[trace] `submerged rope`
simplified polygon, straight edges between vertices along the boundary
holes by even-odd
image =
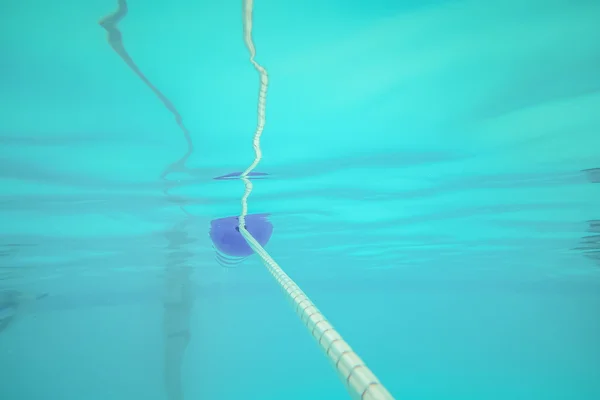
[[[245,191],[241,201],[242,206],[242,210],[239,221],[241,227],[244,227],[245,217],[248,211],[247,202],[249,196],[253,188],[252,182],[248,179],[248,175],[257,167],[262,158],[262,153],[260,147],[260,139],[263,132],[266,120],[266,100],[268,85],[268,75],[267,70],[255,61],[256,52],[252,37],[252,22],[253,0],[243,0],[243,23],[244,41],[250,54],[250,61],[260,76],[260,83],[258,101],[257,120],[257,124],[253,138],[253,147],[255,154],[255,159],[247,169],[240,176],[245,185]]]
[[[247,201],[253,187],[248,175],[261,162],[260,140],[265,124],[266,97],[268,86],[268,74],[265,68],[255,61],[256,52],[252,37],[252,22],[253,0],[243,0],[243,16],[244,40],[250,54],[250,61],[260,76],[260,85],[258,101],[258,119],[253,141],[255,159],[247,169],[242,173],[241,178],[245,185],[245,191],[241,201],[242,210],[239,220],[240,224],[239,230],[249,245],[261,258],[270,273],[276,280],[288,298],[292,303],[297,314],[323,351],[333,364],[352,397],[361,400],[393,400],[392,396],[384,387],[376,377],[327,320],[295,282],[289,277],[247,230],[245,226],[245,217],[248,211]]]

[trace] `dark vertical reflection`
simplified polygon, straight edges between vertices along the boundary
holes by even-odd
[[[169,400],[180,400],[184,398],[181,380],[181,368],[186,349],[190,339],[190,323],[191,313],[194,303],[194,299],[191,281],[192,267],[190,261],[193,255],[188,249],[196,240],[190,237],[186,230],[187,220],[184,220],[165,233],[165,237],[167,241],[166,254],[164,313],[163,320],[164,339],[165,343],[164,352],[164,372],[166,389]]]
[[[194,301],[190,278],[192,273],[191,259],[193,255],[189,250],[190,245],[196,241],[189,236],[186,227],[189,221],[190,215],[181,205],[180,207],[186,218],[165,233],[167,243],[164,288],[164,312],[163,319],[164,349],[164,372],[166,392],[169,400],[182,400],[184,396],[181,380],[181,370],[183,357],[191,337],[190,332],[190,319]],[[136,75],[147,85],[173,115],[187,142],[187,151],[181,158],[168,166],[160,176],[164,183],[163,194],[175,204],[181,203],[181,198],[169,195],[170,182],[167,177],[174,172],[187,172],[186,162],[193,152],[194,148],[190,134],[179,112],[167,97],[145,77],[124,47],[122,34],[118,28],[118,23],[126,16],[128,9],[126,0],[118,0],[118,7],[115,12],[103,18],[99,23],[108,33],[108,41],[113,49]]]
[[[184,396],[181,379],[181,368],[184,355],[191,337],[190,332],[190,322],[191,314],[194,303],[194,297],[191,285],[191,276],[193,271],[191,263],[194,254],[190,249],[197,240],[189,234],[187,227],[191,220],[191,216],[181,204],[180,209],[184,215],[183,220],[176,224],[169,230],[165,232],[165,238],[167,242],[164,289],[164,296],[163,333],[165,346],[164,351],[164,371],[166,392],[169,400],[183,400]],[[165,184],[163,193],[174,202],[180,201],[180,197],[175,197],[170,194],[168,176],[170,172],[168,170],[161,178]],[[182,168],[185,169],[185,159],[183,159]],[[188,148],[188,154],[193,153]]]
[[[184,124],[181,115],[169,99],[157,88],[151,83],[141,71],[128,53],[124,46],[122,34],[118,28],[118,23],[127,15],[128,9],[126,0],[118,0],[118,7],[116,11],[101,19],[98,23],[108,32],[108,42],[113,49],[136,75],[146,84],[161,101],[164,105],[174,116],[177,124],[183,133],[187,143],[188,150],[182,158],[176,162],[172,164],[163,172],[162,177],[164,177],[169,173],[185,169],[185,164],[187,160],[191,155],[194,149],[190,133]]]

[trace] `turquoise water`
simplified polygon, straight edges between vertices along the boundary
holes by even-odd
[[[275,230],[265,249],[309,296],[397,399],[534,399],[597,400],[600,396],[600,170],[600,46],[600,3],[593,1],[462,1],[282,2],[258,0],[254,6],[254,37],[258,61],[270,71],[266,126],[261,143],[263,158],[257,170],[270,175],[255,182],[249,201],[250,213],[268,213]],[[1,5],[0,66],[0,400],[104,399],[347,399],[348,393],[256,255],[231,268],[221,267],[208,234],[211,220],[240,214],[243,182],[213,178],[245,169],[253,160],[252,137],[256,124],[258,81],[242,39],[242,2],[128,1],[129,13],[119,24],[125,47],[143,73],[178,108],[195,147],[187,160],[169,169],[190,150],[172,115],[111,48],[98,20],[116,10],[117,0],[45,2],[29,0]]]

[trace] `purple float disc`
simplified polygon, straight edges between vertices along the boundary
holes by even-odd
[[[239,217],[234,216],[216,219],[211,222],[211,226],[209,234],[214,245],[218,252],[231,257],[240,257],[244,258],[253,254],[253,251],[239,231]],[[245,217],[245,223],[247,231],[256,239],[261,246],[265,246],[271,237],[273,230],[273,226],[267,218],[269,214],[252,214]],[[223,254],[218,254],[218,259],[223,257]]]

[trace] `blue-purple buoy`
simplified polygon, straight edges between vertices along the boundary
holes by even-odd
[[[239,216],[231,216],[212,220],[209,234],[215,248],[217,255],[217,259],[222,266],[230,267],[235,266],[251,255],[253,251],[239,231]],[[269,214],[250,214],[245,216],[245,225],[247,230],[257,241],[263,247],[267,244],[271,237],[273,230],[273,226],[268,219]],[[237,179],[241,173],[237,172],[218,177],[213,179],[220,180]],[[250,179],[259,179],[263,178],[268,174],[262,173],[250,173]]]

